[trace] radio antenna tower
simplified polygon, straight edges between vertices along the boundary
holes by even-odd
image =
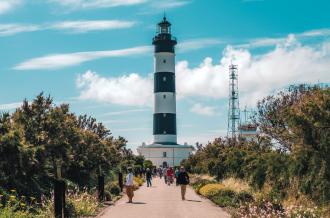
[[[227,137],[230,138],[237,138],[239,137],[240,117],[239,98],[238,93],[238,69],[237,65],[231,64],[229,67],[229,103],[228,118],[228,122]]]

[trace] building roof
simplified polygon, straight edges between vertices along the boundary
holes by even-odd
[[[194,149],[195,148],[191,145],[182,145],[170,143],[166,143],[162,144],[157,144],[143,145],[138,148],[190,148]]]

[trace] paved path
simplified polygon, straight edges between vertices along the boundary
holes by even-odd
[[[230,216],[219,207],[215,206],[212,202],[199,196],[189,187],[187,187],[186,201],[181,201],[180,191],[180,187],[176,187],[175,185],[169,186],[165,185],[163,181],[158,178],[153,179],[153,186],[149,189],[145,184],[138,190],[134,192],[133,204],[125,203],[128,201],[126,196],[121,199],[113,206],[108,207],[99,217],[104,218],[226,218]]]

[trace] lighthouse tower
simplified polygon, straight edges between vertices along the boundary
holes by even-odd
[[[176,38],[171,35],[171,24],[164,15],[163,21],[158,23],[156,35],[151,42],[154,46],[154,102],[153,125],[153,134],[154,138],[152,144],[146,145],[144,142],[137,150],[139,154],[144,156],[147,160],[151,160],[156,167],[179,166],[182,160],[189,157],[194,148],[188,144],[181,145],[177,143],[176,105],[175,74],[175,46],[177,42]]]
[[[175,46],[177,43],[176,39],[171,34],[171,23],[167,21],[165,15],[163,19],[159,24],[156,35],[153,39],[154,51],[154,103],[153,126],[154,143],[165,144],[177,144],[176,111],[175,77]]]

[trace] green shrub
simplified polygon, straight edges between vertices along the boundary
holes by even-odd
[[[202,187],[208,184],[212,184],[215,182],[210,180],[204,179],[200,179],[202,180],[198,180],[191,184],[191,185],[195,191],[199,194],[201,193],[199,192]]]
[[[71,200],[67,200],[65,206],[65,212],[68,216],[73,218],[78,217],[78,212],[77,212],[73,201]]]
[[[109,190],[112,195],[116,196],[120,195],[121,191],[120,187],[119,186],[115,184],[111,184],[110,186],[110,190]]]
[[[91,216],[95,215],[95,213],[99,205],[98,201],[95,196],[90,194],[85,191],[86,192],[77,193],[73,193],[67,196],[67,202],[68,206],[72,213],[71,216],[75,216],[79,217],[86,216]]]
[[[248,203],[254,201],[254,199],[251,193],[250,193],[246,191],[242,191],[238,193],[236,197],[237,197],[237,198],[240,203],[241,204]]]
[[[104,192],[105,198],[106,201],[111,201],[112,199],[111,193],[109,191],[106,191]]]
[[[10,205],[5,206],[5,207],[0,209],[0,218],[34,218],[35,216],[35,214],[33,214],[27,211],[24,211],[16,210],[16,208]]]
[[[210,198],[217,194],[220,191],[225,188],[224,185],[220,184],[208,184],[199,189],[200,194],[204,196],[205,197]]]
[[[221,207],[238,207],[239,205],[239,201],[237,195],[234,190],[228,189],[220,189],[215,195],[211,197],[211,200],[216,204]]]

